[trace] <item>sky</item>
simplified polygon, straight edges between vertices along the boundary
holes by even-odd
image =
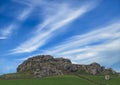
[[[61,57],[69,59],[74,63],[79,64],[89,64],[93,62],[96,62],[107,68],[112,68],[117,71],[120,72],[120,0],[0,0],[0,74],[3,74],[16,72],[16,69],[18,65],[28,58],[37,55],[51,55],[55,57],[56,58]]]

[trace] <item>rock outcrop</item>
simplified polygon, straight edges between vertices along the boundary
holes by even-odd
[[[84,72],[96,75],[97,74],[112,74],[115,72],[111,69],[106,69],[103,67],[102,67],[97,63],[93,63],[89,65],[84,65],[74,64],[73,65],[69,59],[59,58],[53,58],[52,56],[48,55],[40,55],[30,58],[22,63],[22,64],[19,65],[17,69],[17,72],[29,72],[33,75],[35,76],[33,77],[43,77],[48,76],[59,75],[70,74],[77,73],[81,73],[81,71],[85,71]]]

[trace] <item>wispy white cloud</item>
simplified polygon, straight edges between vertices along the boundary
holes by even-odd
[[[81,35],[77,35],[73,36],[67,40],[65,40],[67,41],[62,43],[62,44],[55,47],[52,49],[57,49],[59,50],[55,50],[53,53],[55,52],[56,53],[63,51],[64,51],[64,53],[72,53],[71,51],[69,52],[65,52],[68,51],[70,49],[74,49],[75,47],[74,53],[75,52],[85,51],[83,50],[85,49],[76,49],[76,48],[80,48],[82,46],[86,46],[93,43],[100,42],[102,41],[103,42],[118,38],[120,35],[119,36],[120,32],[120,27],[119,22],[115,22],[117,23],[107,24],[109,25],[101,28],[96,28],[97,30],[92,31],[86,34]]]
[[[1,41],[2,39],[6,39],[4,38],[6,37],[0,36]]]
[[[20,1],[16,0],[11,0],[22,4],[24,4],[28,6],[22,10],[20,10],[20,14],[18,14],[15,18],[20,22],[18,23],[15,21],[11,22],[13,23],[11,24],[8,26],[7,26],[4,28],[0,30],[0,39],[6,39],[13,34],[14,30],[17,30],[15,29],[19,28],[21,22],[22,22],[27,19],[32,12],[35,8],[36,6],[40,4],[41,0],[30,0],[32,1],[24,0]],[[17,12],[16,10],[15,12]]]
[[[28,5],[29,4],[29,1],[28,0],[24,0],[22,1],[22,4],[25,4],[25,2],[28,7],[24,8],[23,10],[20,10],[20,14],[17,15],[15,18],[18,19],[19,23],[16,22],[16,21],[13,21],[12,24],[10,24],[9,26],[7,26],[4,28],[0,30],[0,39],[7,39],[8,37],[12,35],[15,29],[16,30],[17,28],[19,28],[20,25],[20,22],[22,22],[28,18],[30,14],[36,6],[38,4],[37,1],[39,1],[40,4],[40,0],[35,0],[34,2],[36,2],[36,3],[35,3],[34,4],[32,3],[33,2],[33,0],[31,0],[32,1],[30,4],[31,4],[31,6]],[[13,0],[13,1],[19,2],[18,0]],[[17,12],[16,10],[15,12]],[[21,3],[21,2],[20,2]]]
[[[119,46],[120,40],[120,21],[116,21],[116,22],[111,23],[106,26],[104,26],[100,28],[96,28],[96,30],[92,31],[82,35],[76,35],[70,38],[61,44],[58,45],[54,47],[43,52],[42,54],[49,54],[57,56],[61,56],[63,57],[72,59],[73,62],[82,63],[82,64],[86,64],[90,63],[95,62],[101,63],[103,65],[110,66],[120,61],[119,58],[120,58],[119,54],[120,50],[120,44]],[[108,62],[108,58],[109,60],[111,62]]]
[[[0,30],[0,39],[6,39],[11,36],[13,31],[15,30],[16,26],[15,24],[10,24],[9,26]]]
[[[32,13],[32,12],[34,8],[24,8],[20,14],[20,15],[17,16],[17,18],[19,21],[23,21],[29,17],[30,13]]]
[[[13,0],[11,1],[17,2],[21,4],[28,5],[26,6],[31,6],[31,7],[40,5],[43,1],[44,0]]]
[[[55,15],[53,16],[51,16],[44,20],[43,24],[38,25],[38,28],[37,29],[39,30],[35,31],[34,36],[24,42],[19,46],[11,51],[14,53],[18,53],[31,52],[36,50],[45,44],[53,37],[56,35],[57,35],[58,32],[56,31],[61,30],[62,30],[61,26],[62,27],[69,24],[69,23],[73,21],[77,18],[81,16],[87,12],[93,9],[95,5],[93,3],[89,4],[86,4],[78,8],[73,8],[71,7],[67,4],[61,4],[58,8],[59,10],[52,10]],[[60,9],[62,11],[59,11]]]
[[[77,57],[74,59],[77,60],[84,59],[89,60],[91,58],[92,63],[93,61],[92,59],[93,57],[97,59],[99,57],[100,58],[104,58],[100,60],[96,60],[94,61],[102,62],[107,58],[108,60],[108,57],[118,57],[118,51],[120,51],[119,47],[120,39],[116,39],[114,40],[113,40],[109,42],[100,44],[101,45],[90,46],[84,51],[80,53],[76,53]]]
[[[41,0],[13,0],[13,1],[18,3],[21,4],[25,5],[26,7],[25,6],[23,10],[19,10],[22,11],[19,13],[21,14],[17,16],[17,19],[21,21],[23,21],[28,18],[31,13],[33,13],[33,11],[37,9],[35,8],[42,5],[41,4],[44,2]]]

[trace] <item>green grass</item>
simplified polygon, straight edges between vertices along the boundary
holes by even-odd
[[[109,79],[111,80],[106,80],[105,81],[104,76],[90,76],[88,77],[94,81],[100,82],[110,85],[119,85],[120,83],[120,77],[114,77],[114,76]]]
[[[120,83],[120,78],[116,77],[112,77],[111,79],[106,81],[103,76],[99,76],[83,75],[81,75],[85,77],[78,76],[68,75],[66,76],[57,76],[44,78],[30,79],[19,79],[5,80],[0,80],[0,85],[102,85],[99,83],[104,83],[110,85],[119,85]]]
[[[0,79],[26,79],[33,78],[33,76],[28,72],[24,72],[26,73],[15,73],[5,74],[0,76]]]
[[[10,80],[0,80],[0,85],[96,85],[92,83],[78,77],[74,76],[58,76],[56,77],[51,77],[40,79],[24,79]]]

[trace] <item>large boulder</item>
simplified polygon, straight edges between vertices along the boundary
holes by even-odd
[[[97,63],[93,63],[89,65],[88,65],[72,64],[70,60],[69,59],[61,58],[53,58],[53,56],[49,55],[37,55],[39,56],[35,56],[24,61],[23,63],[18,66],[17,70],[18,74],[20,72],[27,72],[31,73],[34,77],[40,77],[51,76],[58,75],[69,74],[78,73],[80,70],[81,72],[81,70],[94,75],[99,74],[104,74],[102,73],[106,74],[113,73],[115,72],[111,69],[104,69],[106,68],[99,66],[101,65]]]
[[[18,66],[17,71],[18,72],[25,72],[29,71],[30,72],[36,77],[41,77],[55,75],[64,75],[62,74],[69,72],[67,71],[71,71],[74,70],[72,66],[72,64],[70,60],[69,59],[59,58],[53,58],[52,56],[48,55],[41,55],[37,56],[30,58],[22,63],[22,64]],[[70,66],[71,70],[70,69],[66,69],[65,66],[68,66],[66,65]]]
[[[88,70],[90,73],[96,75],[94,74],[98,74],[102,72],[102,68],[101,68],[100,64],[96,63],[93,63],[88,66]]]

